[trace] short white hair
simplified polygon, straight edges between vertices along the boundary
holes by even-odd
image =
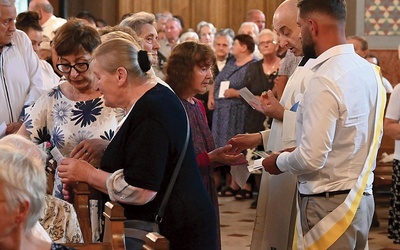
[[[4,194],[7,200],[7,208],[11,211],[19,209],[19,205],[25,201],[29,202],[29,207],[26,220],[24,226],[26,231],[30,230],[37,222],[41,211],[45,201],[44,199],[47,185],[43,154],[41,150],[32,142],[19,135],[9,135],[0,140],[0,180],[4,187]]]
[[[253,28],[255,32],[256,35],[260,34],[259,33],[259,29],[257,25],[253,22],[243,22],[240,27],[238,31],[238,34],[242,34],[242,29],[246,26],[253,26]]]
[[[201,28],[205,26],[209,27],[214,35],[216,33],[216,29],[214,25],[211,23],[204,21],[202,21],[198,23],[197,26],[197,32],[199,36],[200,34]]]
[[[190,38],[193,40],[194,40],[198,42],[199,41],[199,37],[197,33],[193,31],[189,31],[185,32],[185,33],[181,35],[179,40],[182,42],[188,41],[186,40]]]
[[[261,36],[266,35],[270,35],[272,37],[273,41],[277,42],[278,38],[277,34],[271,30],[269,29],[264,29],[258,34],[257,38],[259,39]]]

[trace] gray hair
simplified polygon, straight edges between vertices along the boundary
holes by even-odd
[[[95,60],[100,64],[103,70],[111,74],[116,72],[119,67],[124,67],[128,73],[128,77],[130,80],[134,79],[138,77],[142,77],[146,78],[148,77],[146,73],[142,71],[138,61],[138,50],[136,46],[130,41],[126,39],[120,38],[114,38],[103,43],[96,49],[92,56],[92,60]],[[105,60],[96,60],[101,58]]]
[[[14,210],[18,210],[20,204],[27,200],[30,204],[24,226],[26,231],[30,230],[38,220],[41,211],[45,201],[44,199],[46,191],[46,187],[47,183],[43,158],[43,152],[32,142],[19,135],[9,135],[0,140],[0,180],[4,186],[4,193],[7,200],[7,207],[10,211]]]
[[[226,37],[228,39],[230,47],[231,46],[232,46],[234,41],[233,39],[234,35],[234,31],[232,29],[228,28],[224,29],[222,29],[218,30],[215,34],[215,38],[214,42],[215,42],[217,37]]]
[[[193,31],[190,30],[186,32],[180,36],[180,41],[183,42],[190,38],[193,39],[198,42],[199,41],[199,37],[197,33]]]
[[[178,28],[181,29],[182,29],[182,25],[180,20],[178,18],[174,17],[170,18],[168,18],[166,22],[170,21],[174,21],[178,24]]]
[[[243,22],[240,27],[238,31],[238,34],[242,34],[242,29],[246,26],[253,26],[255,33],[257,36],[259,33],[259,29],[257,25],[255,23],[251,22]]]
[[[270,35],[272,37],[275,42],[277,42],[278,38],[277,34],[271,30],[269,29],[264,29],[258,34],[257,38],[259,39],[261,36],[266,35]]]
[[[142,27],[146,24],[154,25],[156,20],[154,15],[151,13],[146,12],[142,11],[134,14],[131,16],[121,21],[120,26],[127,26],[131,28],[140,36],[142,31],[141,32]]]
[[[200,31],[202,27],[206,26],[210,28],[213,34],[217,33],[216,32],[216,29],[214,25],[211,23],[204,21],[202,21],[198,23],[197,26],[197,31],[198,35],[200,35]]]

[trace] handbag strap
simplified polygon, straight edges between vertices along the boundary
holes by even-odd
[[[185,112],[187,123],[187,129],[185,143],[178,160],[174,171],[172,175],[160,207],[158,213],[155,218],[155,222],[159,224],[161,223],[164,215],[165,209],[172,191],[174,185],[180,170],[183,160],[184,157],[186,153],[189,141],[190,133],[190,125],[186,110],[184,106],[183,107],[183,108]]]

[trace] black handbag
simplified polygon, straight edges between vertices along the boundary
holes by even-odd
[[[145,241],[146,235],[150,232],[159,232],[159,225],[162,221],[164,215],[165,209],[172,191],[174,185],[180,170],[184,157],[186,153],[190,135],[190,125],[188,117],[186,111],[185,111],[187,122],[187,129],[185,143],[177,162],[176,166],[172,175],[158,212],[155,218],[154,222],[139,220],[127,220],[124,222],[125,228],[125,236],[129,241],[129,238],[137,243],[138,243],[138,249],[142,249],[141,246]],[[132,246],[128,249],[134,249]]]

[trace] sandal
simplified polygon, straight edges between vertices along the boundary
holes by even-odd
[[[243,189],[239,190],[235,196],[235,199],[238,200],[251,199],[253,198],[253,194],[252,191],[247,190]]]
[[[220,191],[218,192],[218,196],[222,197],[226,197],[235,196],[238,192],[240,190],[235,190],[230,187],[226,187],[224,188]]]

